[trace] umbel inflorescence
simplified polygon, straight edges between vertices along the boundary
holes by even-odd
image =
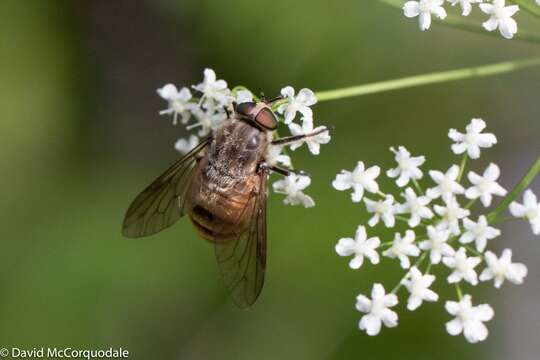
[[[352,171],[343,170],[333,181],[333,187],[340,191],[352,191],[351,198],[354,203],[363,202],[370,217],[367,226],[359,225],[353,238],[341,238],[334,248],[339,256],[352,257],[348,265],[353,269],[359,269],[366,259],[373,264],[379,264],[381,256],[398,260],[405,273],[401,281],[387,294],[382,284],[374,284],[370,296],[358,295],[356,305],[357,310],[364,313],[358,327],[369,335],[378,335],[383,324],[388,327],[398,326],[398,314],[390,308],[398,304],[398,292],[403,289],[403,297],[407,297],[407,309],[413,311],[426,302],[437,302],[440,296],[430,288],[437,279],[431,272],[434,266],[440,266],[446,269],[445,279],[439,279],[456,287],[457,299],[445,302],[445,309],[453,318],[446,323],[447,332],[452,335],[463,334],[469,342],[475,343],[487,339],[488,331],[484,323],[490,320],[495,313],[489,304],[475,305],[471,296],[461,289],[466,286],[476,286],[481,282],[492,282],[497,289],[506,281],[515,284],[522,284],[527,273],[526,266],[512,260],[512,250],[504,249],[500,255],[489,250],[492,242],[497,241],[502,232],[494,226],[503,221],[498,211],[482,214],[482,209],[490,207],[497,197],[505,196],[508,191],[498,184],[500,169],[493,162],[480,172],[470,171],[465,175],[465,170],[468,159],[478,159],[482,149],[491,148],[497,141],[494,134],[484,132],[486,125],[482,119],[473,119],[463,133],[451,128],[447,136],[454,142],[451,148],[454,153],[462,156],[460,165],[452,165],[448,169],[426,171],[432,186],[424,190],[419,182],[424,176],[423,166],[426,160],[424,156],[412,156],[405,147],[391,148],[397,166],[387,171],[386,175],[394,180],[400,191],[400,195],[396,197],[380,190],[377,180],[382,170],[377,166],[367,166],[360,161]],[[532,190],[524,192],[523,203],[512,202],[509,208],[512,216],[528,220],[534,234],[540,235],[540,204]],[[407,228],[402,232],[396,232],[392,241],[383,241],[374,234],[377,223],[393,229],[399,221]]]
[[[157,90],[160,97],[167,101],[168,107],[160,112],[161,115],[171,115],[173,120],[173,125],[181,125],[193,133],[188,138],[180,138],[175,144],[175,149],[184,155],[195,147],[202,138],[211,136],[234,111],[233,104],[239,104],[257,99],[249,90],[243,87],[236,87],[230,90],[225,80],[218,79],[213,69],[204,69],[204,81],[189,88],[183,86],[179,91],[174,84],[168,84]],[[287,125],[292,136],[314,133],[318,135],[306,137],[302,141],[293,143],[289,146],[289,150],[295,150],[305,143],[310,152],[314,155],[318,155],[320,151],[320,145],[328,143],[331,138],[328,131],[324,126],[314,127],[312,107],[317,101],[314,93],[306,88],[301,89],[297,95],[291,86],[286,86],[281,91],[282,100],[276,102],[273,108],[278,115],[278,119]],[[293,205],[301,204],[306,207],[311,207],[315,205],[314,200],[303,192],[311,183],[311,178],[304,173],[291,171],[290,175],[273,183],[274,192],[286,195],[283,203]],[[279,164],[289,169],[293,166],[290,156],[286,154],[282,145],[271,145],[266,156],[266,160],[271,166]],[[299,117],[302,125],[294,122]]]
[[[485,30],[490,31],[498,30],[503,37],[507,39],[512,39],[518,30],[517,22],[512,18],[520,9],[518,5],[508,1],[509,5],[505,0],[419,0],[417,1],[406,1],[403,6],[403,11],[405,16],[411,18],[418,18],[420,29],[424,31],[430,28],[433,16],[443,21],[447,16],[446,5],[459,6],[461,9],[461,16],[469,16],[476,5],[479,9],[487,18],[482,24]],[[536,0],[536,4],[540,5],[540,0]]]

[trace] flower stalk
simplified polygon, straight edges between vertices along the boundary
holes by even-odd
[[[325,91],[316,92],[317,100],[320,102],[340,99],[377,93],[432,84],[449,82],[453,81],[485,77],[504,74],[536,66],[540,66],[540,57],[536,57],[522,60],[508,61],[480,66],[463,68],[454,70],[430,73],[419,75],[384,81],[360,85]]]
[[[511,2],[515,4],[520,6],[520,8],[524,10],[530,14],[537,17],[540,17],[540,8],[537,4],[533,4],[527,0],[511,0]]]
[[[488,214],[487,218],[489,223],[496,221],[499,215],[506,210],[509,206],[530,184],[533,181],[540,171],[540,156],[539,156],[526,174],[518,184],[514,188],[501,202],[492,212]]]

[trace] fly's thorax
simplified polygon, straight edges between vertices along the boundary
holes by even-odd
[[[215,137],[212,142],[208,154],[207,176],[212,177],[222,177],[226,180],[235,182],[256,172],[258,165],[261,161],[269,144],[267,132],[249,123],[239,120],[232,119],[225,122],[221,128],[217,130]]]

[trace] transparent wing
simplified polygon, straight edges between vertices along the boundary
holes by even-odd
[[[211,139],[205,139],[181,159],[174,164],[137,196],[128,209],[124,219],[122,232],[124,236],[132,238],[148,236],[156,233],[174,224],[180,217],[184,215],[184,208],[186,197],[186,193],[191,182],[191,176],[196,164],[199,153],[205,149]]]
[[[266,221],[267,175],[266,171],[261,171],[259,189],[250,198],[243,211],[251,216],[247,230],[236,238],[222,243],[216,243],[216,258],[223,278],[235,302],[239,307],[244,308],[251,306],[257,299],[263,287],[266,265],[266,255],[267,251],[266,242]]]

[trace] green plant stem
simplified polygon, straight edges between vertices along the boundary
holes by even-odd
[[[467,31],[491,36],[495,36],[504,40],[498,31],[489,32],[483,28],[481,23],[478,23],[467,20],[460,16],[452,15],[448,15],[443,21],[434,17],[435,22],[440,23],[443,25]],[[514,35],[514,39],[527,42],[540,43],[540,33],[529,32],[520,30]],[[401,0],[378,0],[384,3],[396,8],[402,9],[404,2]]]
[[[504,223],[510,221],[520,220],[524,220],[524,218],[509,216],[505,217],[500,217],[496,219],[491,223],[494,224],[499,224]]]
[[[466,204],[465,209],[469,209],[475,204],[478,199],[473,199],[471,200]]]
[[[467,153],[464,153],[462,157],[461,163],[460,165],[458,179],[457,178],[458,184],[461,180],[467,163],[468,157]]]
[[[431,270],[432,264],[430,260],[428,263],[428,265],[425,271],[425,274],[429,274]]]
[[[396,294],[403,284],[402,283],[404,279],[406,279],[410,272],[410,270],[408,270],[405,275],[401,278],[397,285],[394,287],[390,293],[395,294]],[[417,260],[413,265],[413,267],[418,267],[423,261],[426,257],[427,256],[427,252],[424,252]]]
[[[431,84],[447,82],[473,78],[492,76],[511,72],[535,66],[540,66],[540,57],[521,60],[509,61],[479,66],[447,71],[430,73],[421,75],[413,76],[390,80],[331,90],[317,92],[316,95],[319,102],[346,98],[376,93]]]
[[[409,221],[409,219],[404,216],[399,215],[395,215],[394,217],[399,220],[404,221],[402,222],[408,223]]]
[[[511,2],[520,6],[520,8],[534,16],[539,17],[540,17],[540,5],[531,2],[535,0],[511,0]]]
[[[424,195],[424,193],[421,187],[416,179],[412,179],[412,182],[415,187],[419,193],[420,195]]]
[[[518,184],[514,188],[501,202],[494,210],[490,212],[487,216],[488,223],[494,222],[500,214],[508,208],[511,202],[515,200],[529,185],[540,171],[540,156],[539,156],[526,174]]]
[[[466,250],[475,255],[481,258],[485,257],[484,256],[483,254],[472,247],[473,246],[466,245],[463,246],[467,249]]]
[[[463,294],[460,286],[459,283],[457,283],[455,284],[457,295],[459,300],[462,300],[463,296]]]

